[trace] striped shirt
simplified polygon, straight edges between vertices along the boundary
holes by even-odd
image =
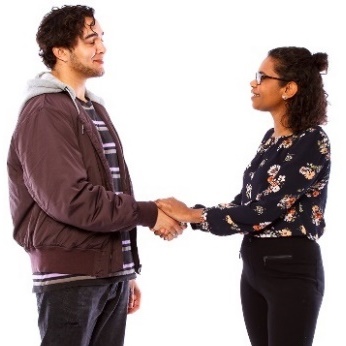
[[[96,285],[100,285],[107,281],[118,281],[135,278],[135,267],[132,256],[130,238],[128,232],[121,232],[122,241],[123,263],[123,268],[121,271],[113,273],[109,277],[102,278],[91,276],[74,274],[52,273],[33,273],[33,292],[39,292],[52,288],[60,288],[68,286]],[[112,180],[115,193],[119,194],[123,193],[121,185],[119,166],[118,162],[116,145],[112,139],[108,128],[102,119],[99,117],[94,108],[91,101],[85,102],[78,100],[93,122],[97,130],[103,147],[103,151],[108,162],[113,180]]]

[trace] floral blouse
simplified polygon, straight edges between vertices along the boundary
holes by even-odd
[[[322,236],[325,226],[324,216],[327,197],[327,189],[330,171],[330,143],[327,135],[319,125],[295,135],[283,136],[276,139],[273,136],[273,129],[267,131],[251,163],[246,167],[243,177],[243,188],[233,201],[204,209],[204,222],[200,224],[192,224],[193,228],[211,232],[217,235],[229,235],[237,233],[248,234],[258,237],[273,237],[306,236],[310,239],[315,240]]]

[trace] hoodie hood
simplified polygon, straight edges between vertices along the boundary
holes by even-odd
[[[27,101],[32,98],[39,95],[43,94],[52,93],[67,92],[70,96],[70,97],[79,113],[79,108],[76,103],[76,96],[75,92],[72,87],[62,82],[51,74],[50,72],[41,72],[33,79],[28,81],[27,88],[25,94],[23,103],[21,109]],[[86,89],[86,96],[92,101],[104,105],[104,103],[102,99]]]

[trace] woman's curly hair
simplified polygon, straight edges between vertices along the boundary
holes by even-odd
[[[48,68],[53,69],[56,63],[56,58],[53,52],[53,47],[61,47],[71,49],[76,45],[78,37],[82,37],[86,17],[94,18],[93,19],[91,26],[95,25],[94,9],[88,6],[76,5],[74,6],[66,5],[59,8],[54,6],[51,11],[45,15],[41,22],[36,35],[36,41],[39,46],[39,56],[41,57],[43,62]]]
[[[296,82],[298,86],[298,91],[294,96],[286,101],[287,112],[283,120],[283,125],[290,128],[296,133],[313,126],[320,125],[327,123],[327,99],[328,95],[325,91],[321,74],[327,72],[328,68],[328,55],[320,52],[313,54],[305,47],[280,47],[273,49],[268,52],[268,56],[274,60],[274,70],[283,79]],[[281,87],[288,83],[281,80]]]

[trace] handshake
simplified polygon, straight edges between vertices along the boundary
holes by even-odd
[[[173,197],[169,197],[171,198],[159,199],[155,201],[158,208],[158,215],[157,220],[155,226],[151,229],[154,233],[154,234],[159,236],[165,240],[172,240],[182,234],[187,227],[187,223],[200,223],[202,220],[203,208],[197,209],[191,208],[181,201],[180,201]]]

